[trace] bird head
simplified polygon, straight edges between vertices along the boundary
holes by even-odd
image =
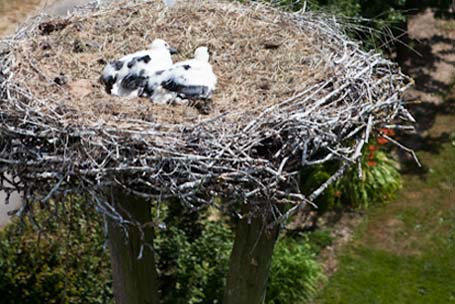
[[[207,62],[209,61],[209,56],[210,58],[209,52],[207,47],[198,47],[195,51],[195,53],[194,58],[197,60]]]
[[[177,49],[170,47],[168,43],[162,39],[156,39],[150,44],[149,48],[153,50],[166,50],[170,52],[170,54],[175,54],[177,53]]]

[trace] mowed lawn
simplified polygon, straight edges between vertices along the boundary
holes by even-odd
[[[380,206],[367,211],[365,221],[358,229],[351,244],[344,248],[339,261],[339,269],[329,280],[314,303],[455,303],[455,113],[454,98],[448,100],[442,113],[437,116],[432,127],[422,139],[423,144],[418,154],[425,168],[419,172],[404,175],[404,186],[395,201],[385,206]]]

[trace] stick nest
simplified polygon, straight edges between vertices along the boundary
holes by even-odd
[[[1,135],[0,167],[3,174],[2,188],[7,191],[20,190],[28,200],[45,202],[55,196],[71,193],[88,193],[109,216],[116,217],[116,212],[106,207],[103,192],[110,187],[120,188],[140,196],[161,200],[177,196],[191,206],[209,203],[220,196],[225,203],[247,201],[260,209],[278,212],[275,203],[291,203],[296,205],[286,214],[276,214],[277,219],[283,219],[317,196],[349,166],[357,161],[371,133],[380,127],[401,125],[413,120],[402,104],[401,95],[411,81],[401,73],[397,65],[372,52],[365,52],[345,35],[342,26],[333,19],[318,13],[286,13],[260,3],[243,4],[217,1],[179,1],[176,7],[167,9],[158,1],[135,3],[130,2],[103,7],[87,7],[66,18],[52,20],[41,15],[2,43],[0,59]],[[145,48],[154,38],[162,38],[180,50],[174,61],[190,58],[197,46],[208,46],[212,53],[211,62],[220,81],[209,109],[202,112],[198,108],[181,105],[157,105],[144,98],[125,99],[106,94],[98,79],[105,64],[126,54]],[[299,189],[298,172],[301,167],[333,160],[340,160],[340,170],[311,194],[302,194]]]

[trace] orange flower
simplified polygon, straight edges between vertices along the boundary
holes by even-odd
[[[382,128],[378,130],[381,132],[381,133],[386,135],[392,137],[396,135],[395,131],[392,129],[386,128]]]
[[[381,136],[377,138],[377,142],[379,145],[383,145],[389,142],[389,140]]]
[[[368,150],[371,152],[373,152],[377,150],[377,147],[374,145],[369,145]]]
[[[375,155],[374,152],[370,152],[368,156],[369,161],[370,160],[373,160]]]
[[[341,191],[340,191],[336,191],[334,195],[336,195],[334,196],[338,198],[341,197],[342,193]]]
[[[377,165],[377,162],[373,161],[369,161],[367,162],[368,166],[372,167]]]

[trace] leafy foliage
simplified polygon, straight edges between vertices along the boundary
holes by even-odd
[[[370,145],[366,148],[370,151],[364,151],[361,161],[361,174],[359,177],[359,171],[357,166],[351,167],[346,174],[328,188],[315,202],[319,207],[318,212],[322,213],[335,208],[349,206],[355,208],[366,208],[371,204],[384,202],[390,200],[401,187],[402,183],[400,174],[398,170],[398,164],[384,152],[374,145]],[[337,169],[337,162],[324,165],[318,165],[301,171],[302,188],[302,192],[308,195],[332,175]]]
[[[328,166],[318,165],[317,166],[306,168],[300,171],[300,178],[302,182],[301,188],[302,192],[308,195],[310,194],[326,181],[330,178],[331,174],[326,168]],[[325,190],[314,202],[318,207],[318,212],[323,213],[336,207],[336,191],[333,184],[328,186]]]
[[[302,243],[291,238],[282,238],[277,244],[274,252],[271,269],[268,288],[266,298],[266,303],[272,304],[302,303],[317,292],[317,288],[319,284],[324,278],[321,267],[316,260],[313,252],[307,243]]]
[[[48,226],[47,219],[50,214],[47,210],[38,211],[35,224],[42,225],[47,229],[40,234],[29,219],[11,224],[0,232],[0,291],[2,304],[25,303],[33,304],[48,303],[110,303],[112,295],[110,268],[109,258],[103,248],[104,237],[96,219],[99,216],[87,208],[82,209],[82,203],[72,203],[70,208],[56,208],[56,215],[62,219]]]
[[[112,288],[109,258],[103,248],[104,238],[99,217],[95,212],[85,208],[83,201],[74,199],[62,208],[55,209],[59,217],[58,221],[47,221],[50,216],[49,210],[36,210],[36,224],[46,227],[45,233],[38,233],[35,226],[27,219],[22,222],[14,222],[0,232],[0,290],[2,296],[1,304],[18,303],[112,303]],[[194,214],[188,214],[174,202],[163,208],[170,228],[157,232],[154,245],[157,253],[163,303],[221,303],[233,239],[232,231],[223,219],[216,222],[200,219]],[[299,302],[312,295],[318,282],[322,277],[320,268],[309,245],[304,245],[289,237],[282,237],[278,243],[274,254],[270,280],[268,303],[274,304]]]
[[[373,154],[368,154],[364,153],[361,164],[362,172],[361,177],[356,167],[351,168],[336,184],[335,187],[339,193],[341,202],[347,202],[357,208],[366,208],[371,204],[384,202],[393,198],[397,191],[401,188],[402,184],[401,176],[397,168],[397,164],[393,159],[389,158],[385,152],[381,151],[377,151]]]
[[[355,26],[348,26],[347,28],[350,34],[363,41],[365,48],[369,49],[373,48],[380,49],[398,50],[406,44],[407,20],[407,16],[425,8],[430,7],[434,8],[440,13],[446,13],[453,0],[309,0],[305,1],[285,0],[267,0],[270,2],[287,10],[296,11],[302,9],[306,2],[308,9],[315,10],[324,11],[342,18],[347,17],[344,21],[348,24],[353,22]]]
[[[183,230],[176,227],[171,227],[166,231],[159,234],[156,240],[156,246],[159,259],[159,266],[162,283],[161,289],[164,296],[164,303],[180,303],[184,304],[203,303],[219,303],[222,298],[225,281],[225,276],[227,272],[230,252],[232,245],[232,236],[230,230],[221,223],[207,222],[200,236],[192,241]]]
[[[228,264],[234,236],[228,224],[228,219],[218,218],[216,222],[207,221],[207,215],[202,212],[189,214],[175,202],[162,207],[161,213],[165,215],[165,222],[171,227],[157,234],[155,244],[159,259],[159,267],[162,284],[161,291],[164,298],[164,303],[221,303],[223,296]],[[317,284],[322,277],[322,271],[315,259],[313,250],[309,246],[287,236],[280,239],[274,252],[268,292],[271,296],[267,298],[267,303],[273,304],[284,303],[298,303],[306,299],[314,293]]]
[[[318,254],[325,248],[333,244],[333,238],[330,233],[330,230],[318,229],[313,231],[305,232],[304,236],[307,238],[307,242],[310,246],[311,250]]]
[[[336,15],[350,16],[351,17],[357,16],[391,22],[403,19],[407,13],[413,12],[417,9],[421,9],[426,7],[430,7],[442,10],[447,10],[451,4],[453,0],[309,0],[305,1],[285,0],[269,0],[269,2],[282,7],[286,9],[296,11],[301,9],[305,4],[312,9],[327,11]]]

